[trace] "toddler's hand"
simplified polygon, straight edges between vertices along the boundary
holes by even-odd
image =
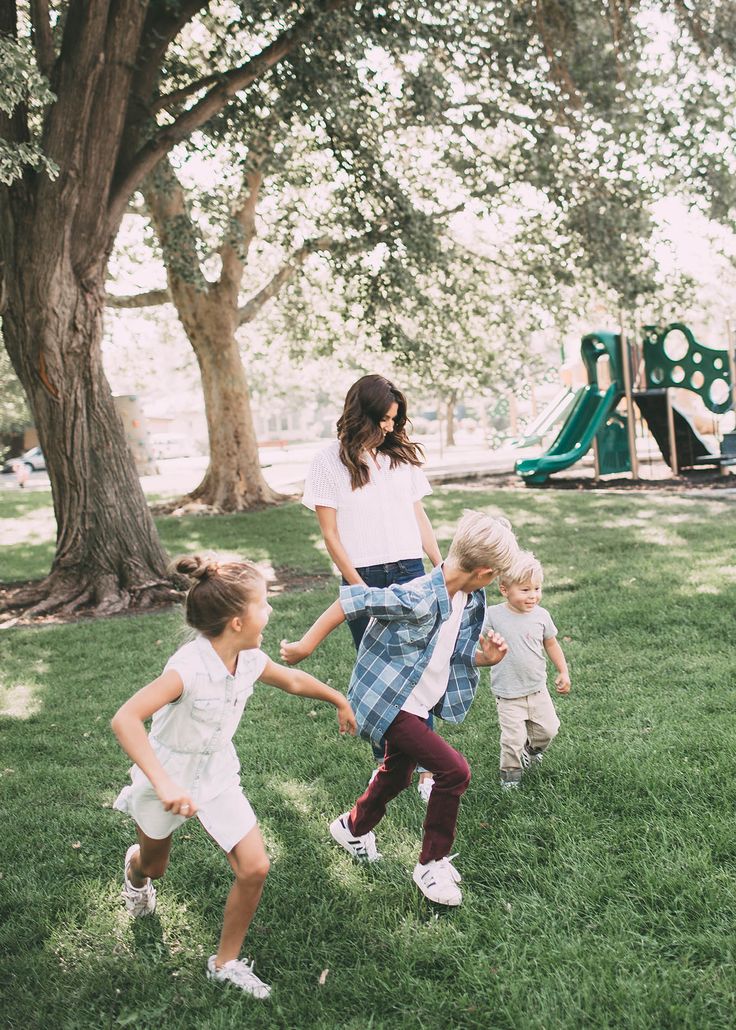
[[[280,656],[282,661],[286,664],[290,666],[296,665],[312,653],[302,645],[301,641],[287,642],[284,638],[280,643]]]
[[[337,711],[339,727],[339,731],[342,735],[347,732],[353,735],[357,735],[357,725],[354,713],[349,704],[347,702],[339,706]]]
[[[486,635],[481,634],[479,641],[479,647],[485,660],[485,664],[490,665],[498,664],[506,655],[508,651],[508,646],[504,638],[497,631]]]
[[[559,673],[555,679],[557,693],[562,694],[567,694],[570,692],[571,686],[569,675],[561,673]]]

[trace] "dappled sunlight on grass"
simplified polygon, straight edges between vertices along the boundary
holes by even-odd
[[[280,795],[297,811],[303,815],[312,815],[316,806],[313,802],[321,792],[311,784],[295,780],[288,780],[271,785],[273,790]]]
[[[114,710],[160,670],[187,633],[180,612],[6,632],[0,686],[33,690],[26,704],[43,701],[35,716],[1,720],[0,792],[6,817],[0,866],[5,907],[0,913],[0,944],[6,950],[12,1025],[64,1027],[138,1026],[316,1028],[582,1026],[591,1012],[596,1026],[731,1026],[733,997],[729,944],[736,901],[736,788],[729,770],[734,749],[732,624],[736,593],[736,535],[733,502],[564,491],[467,491],[438,488],[426,502],[444,551],[465,506],[504,512],[546,565],[545,597],[571,666],[571,697],[555,700],[562,728],[542,767],[511,799],[498,786],[498,724],[487,672],[463,725],[440,724],[439,733],[468,757],[474,776],[462,802],[455,846],[465,901],[455,910],[429,904],[412,881],[426,811],[413,784],[393,801],[375,832],[382,862],[360,865],[331,839],[328,824],[363,792],[373,764],[367,742],[339,737],[332,706],[258,685],[235,737],[244,790],[253,805],[273,867],[243,950],[275,992],[268,1007],[206,981],[204,963],[215,948],[233,873],[196,818],[176,835],[170,868],[157,885],[159,908],[153,919],[130,920],[119,897],[123,857],[135,831],[109,808],[131,766],[108,727]],[[178,554],[187,538],[203,549],[252,556],[292,583],[329,568],[313,513],[294,505],[241,516],[162,519],[166,548]],[[336,595],[331,581],[311,592],[291,589],[275,598],[264,649],[275,658],[280,637],[300,634]],[[345,691],[355,657],[349,632],[342,626],[305,662],[305,670]],[[494,583],[487,599],[500,600]]]
[[[43,703],[38,695],[39,687],[36,685],[16,684],[10,687],[0,683],[0,716],[18,719],[27,719],[38,713]]]
[[[41,692],[43,688],[41,677],[48,673],[48,663],[42,659],[36,659],[23,668],[23,673],[13,672],[7,667],[0,672],[0,716],[23,720],[31,718],[41,710],[42,702]]]
[[[45,507],[26,512],[19,516],[8,518],[0,518],[0,538],[5,546],[13,545],[21,543],[36,543],[54,540],[56,533],[56,522],[53,508]]]
[[[688,570],[685,582],[698,593],[720,594],[723,589],[724,585],[736,583],[736,565],[722,565],[717,558],[711,559],[700,558],[696,563],[692,563]]]

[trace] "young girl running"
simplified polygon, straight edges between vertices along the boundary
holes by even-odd
[[[316,512],[326,548],[341,574],[343,584],[386,588],[424,575],[423,551],[435,567],[443,560],[421,499],[432,491],[422,467],[423,452],[420,446],[410,441],[407,434],[407,405],[404,395],[385,377],[370,373],[350,386],[337,427],[338,438],[314,457],[305,482],[303,504]],[[369,621],[368,616],[348,623],[357,650]],[[291,665],[305,657],[297,644],[282,644],[282,658]],[[432,785],[431,774],[420,774],[419,794],[427,801]],[[373,747],[377,762],[383,759],[381,750]]]
[[[113,806],[135,819],[138,841],[129,847],[125,857],[122,896],[132,917],[151,915],[157,906],[153,880],[162,877],[168,865],[173,832],[195,815],[226,855],[236,877],[226,903],[218,950],[207,963],[207,978],[232,984],[258,998],[268,998],[271,989],[254,974],[252,965],[237,957],[261,896],[269,865],[256,817],[240,785],[239,764],[232,740],[256,679],[287,692],[332,703],[337,709],[340,732],[356,733],[355,717],[344,696],[307,674],[275,664],[259,648],[270,613],[264,577],[250,561],[219,563],[197,556],[178,560],[176,570],[195,579],[186,599],[186,620],[200,635],[177,651],[167,663],[162,675],[141,689],[121,707],[112,719],[112,728],[124,750],[135,763],[131,770],[132,785],[124,788]],[[144,721],[153,716],[150,735],[146,734]]]

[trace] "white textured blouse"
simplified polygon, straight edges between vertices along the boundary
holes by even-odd
[[[406,462],[390,467],[390,457],[378,451],[376,464],[371,457],[366,457],[370,478],[366,485],[353,491],[349,472],[339,457],[339,441],[333,441],[313,458],[306,478],[302,503],[313,511],[318,506],[335,508],[339,538],[353,566],[357,568],[422,557],[421,535],[414,511],[414,503],[433,491],[422,469]]]

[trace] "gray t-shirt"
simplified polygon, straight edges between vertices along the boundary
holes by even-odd
[[[544,640],[557,636],[557,629],[548,611],[539,605],[530,612],[519,613],[511,610],[505,602],[488,608],[485,617],[483,632],[495,631],[501,634],[508,644],[508,653],[502,661],[491,668],[491,688],[496,697],[509,698],[524,697],[546,687],[547,675],[546,653],[543,646]]]

